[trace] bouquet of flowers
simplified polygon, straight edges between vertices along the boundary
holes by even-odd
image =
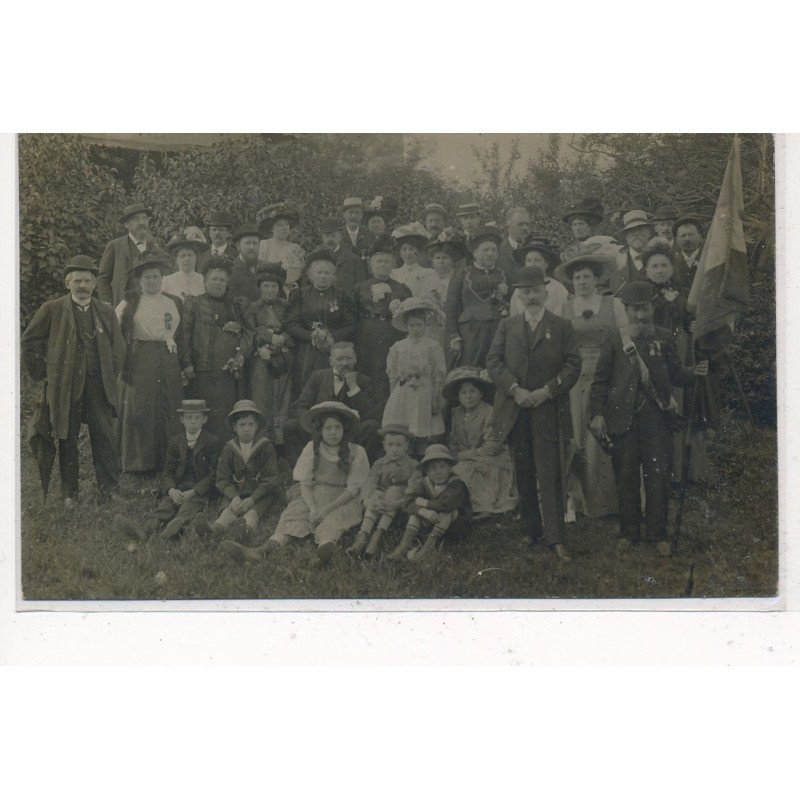
[[[325,327],[322,322],[312,322],[311,340],[312,346],[321,351],[327,351],[333,343],[333,337],[329,331]]]
[[[228,321],[223,326],[223,331],[234,335],[239,336],[241,332],[241,326],[239,322],[233,321]]]
[[[244,357],[239,347],[237,347],[235,355],[229,359],[223,367],[223,371],[227,371],[231,373],[236,380],[240,380],[242,377],[242,370],[244,366]]]
[[[396,299],[391,300],[389,304],[389,310],[393,317],[400,308],[402,304],[401,300],[394,298]]]
[[[371,287],[372,299],[373,303],[380,303],[385,297],[391,293],[391,286],[387,283],[376,283]]]

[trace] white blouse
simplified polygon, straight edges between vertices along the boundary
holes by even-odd
[[[175,302],[164,294],[152,295],[143,294],[133,319],[133,339],[141,341],[165,341],[168,345],[174,345],[174,336],[180,322],[180,316]],[[127,301],[124,300],[114,309],[119,320],[127,306]]]
[[[185,273],[180,270],[163,278],[162,285],[162,292],[178,296],[183,300],[190,296],[199,296],[205,292],[204,279],[202,275],[194,270],[189,273]]]

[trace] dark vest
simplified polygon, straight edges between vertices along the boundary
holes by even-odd
[[[73,301],[73,309],[76,326],[77,338],[76,367],[75,379],[73,383],[73,399],[77,399],[82,395],[86,376],[101,376],[101,363],[96,338],[97,334],[95,317],[91,304],[85,313]]]

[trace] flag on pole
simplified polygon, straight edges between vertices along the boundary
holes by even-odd
[[[688,304],[689,310],[694,312],[696,319],[694,335],[697,338],[727,325],[732,328],[736,315],[742,313],[750,303],[750,294],[746,248],[742,221],[743,211],[743,199],[740,154],[740,138],[735,136],[728,160],[716,208],[689,295]]]

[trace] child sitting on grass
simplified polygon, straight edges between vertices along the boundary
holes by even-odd
[[[419,475],[417,462],[407,454],[411,436],[407,425],[392,423],[377,431],[382,438],[385,455],[379,459],[372,465],[369,478],[362,493],[362,499],[366,513],[357,536],[352,545],[347,549],[347,553],[354,556],[359,556],[363,553],[368,559],[378,554],[381,538],[391,525],[402,504],[408,482],[414,477]]]
[[[226,421],[236,435],[226,443],[222,449],[217,466],[216,485],[223,498],[223,510],[213,524],[202,514],[195,521],[195,530],[203,536],[218,535],[235,526],[237,534],[244,533],[244,528],[251,533],[255,532],[259,518],[263,518],[277,501],[280,484],[276,452],[270,440],[258,430],[263,420],[263,414],[250,399],[236,402]]]
[[[317,560],[319,567],[327,564],[335,552],[337,543],[345,532],[362,522],[363,511],[358,497],[369,476],[369,464],[365,449],[349,441],[349,431],[359,419],[359,413],[338,401],[326,401],[312,406],[301,418],[301,426],[312,435],[312,441],[306,444],[294,468],[293,477],[296,482],[287,493],[288,505],[282,514],[273,534],[265,544],[256,548],[242,546],[232,541],[223,542],[223,549],[237,561],[261,561],[270,550],[281,547],[294,538],[301,539],[313,534],[317,547]]]
[[[453,474],[452,468],[456,461],[444,444],[429,445],[420,464],[425,477],[419,477],[411,481],[406,492],[403,509],[409,514],[408,523],[399,545],[389,556],[389,560],[398,561],[406,557],[414,562],[423,563],[431,561],[445,535],[462,536],[468,532],[468,526],[472,513],[468,489],[465,483]],[[411,551],[411,545],[423,531],[429,533],[423,545]]]
[[[182,400],[181,408],[176,410],[185,431],[169,440],[161,481],[164,495],[155,510],[146,515],[141,527],[129,518],[119,514],[114,517],[115,529],[127,535],[132,535],[144,540],[150,535],[156,533],[162,525],[161,536],[166,539],[177,537],[193,521],[197,514],[205,511],[209,500],[215,493],[214,485],[220,444],[217,438],[205,430],[209,409],[203,399]]]

